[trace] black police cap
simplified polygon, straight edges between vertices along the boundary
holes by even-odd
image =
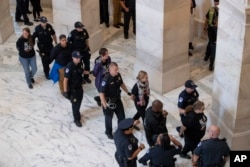
[[[194,89],[198,86],[191,80],[187,80],[185,83],[185,87],[188,88]]]
[[[81,22],[77,21],[76,23],[75,21],[74,27],[77,28],[83,28],[84,26]]]
[[[118,128],[122,130],[126,130],[132,127],[133,127],[134,121],[135,120],[131,118],[127,118],[119,122],[118,127]]]

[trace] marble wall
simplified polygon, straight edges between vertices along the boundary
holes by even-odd
[[[250,83],[250,77],[249,73],[250,67],[250,45],[249,47],[250,39],[250,12],[245,1],[233,0],[235,1],[228,0],[224,0],[220,2],[219,26],[218,29],[216,58],[215,65],[213,88],[212,113],[211,111],[212,122],[219,125],[223,128],[223,135],[228,137],[232,149],[243,150],[250,150],[250,133],[249,129],[250,115],[249,109],[250,97],[250,91],[249,87]]]
[[[10,14],[9,1],[7,0],[1,0],[0,11],[0,21],[1,19],[0,26],[0,44],[3,44],[8,37],[14,32],[13,19]]]
[[[58,0],[52,0],[54,24],[56,30],[57,28],[58,32],[58,34],[66,34],[68,35],[71,30],[74,29],[74,23],[77,21],[81,21],[84,25],[88,32],[90,36],[89,43],[90,41],[90,48],[93,52],[97,50],[102,46],[103,42],[103,34],[99,24],[100,23],[99,18],[99,0],[60,0],[60,3],[58,3]]]
[[[180,86],[189,78],[190,72],[190,66],[188,62],[188,51],[189,29],[186,25],[189,25],[190,5],[189,1],[183,0],[174,1],[170,0],[157,0],[153,1],[149,0],[136,0],[136,11],[136,33],[136,59],[134,67],[134,73],[136,76],[139,70],[144,70],[148,72],[151,77],[150,79],[151,88],[160,93],[164,93]],[[177,18],[179,19],[172,19]]]

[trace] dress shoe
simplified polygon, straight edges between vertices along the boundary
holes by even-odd
[[[117,24],[116,25],[112,25],[114,26],[112,27],[119,28],[121,27]]]
[[[35,83],[35,82],[34,78],[31,78],[31,82],[34,83]]]
[[[192,44],[192,42],[190,42],[189,45],[189,49],[193,50],[194,48]]]
[[[39,22],[40,20],[37,18],[34,19],[35,22]]]
[[[105,23],[106,27],[108,28],[110,26],[109,23]]]
[[[82,125],[81,121],[77,120],[73,121],[75,122],[76,126],[81,127],[82,127]]]
[[[209,65],[209,71],[213,71],[213,66]]]
[[[111,134],[106,134],[108,138],[112,140],[113,139],[114,139],[113,135]]]
[[[28,23],[23,23],[28,26],[32,26],[34,24],[31,22],[26,22]]]
[[[204,61],[208,61],[209,57],[209,56],[206,55],[204,58]]]
[[[33,85],[31,84],[30,84],[27,86],[31,89],[33,89]]]
[[[124,26],[124,24],[122,23],[118,23],[119,26]]]
[[[128,35],[124,35],[124,39],[128,39],[129,38]]]
[[[24,22],[24,20],[22,19],[17,19],[14,21],[19,22]]]
[[[188,54],[189,56],[193,56],[193,55],[189,50]]]
[[[187,154],[180,153],[180,157],[183,158],[187,159],[191,159],[191,157]]]

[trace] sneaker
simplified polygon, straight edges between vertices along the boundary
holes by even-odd
[[[77,120],[74,121],[77,127],[82,127],[82,125],[81,121]]]
[[[33,89],[33,85],[31,84],[30,84],[27,86],[31,89]]]
[[[183,158],[187,159],[191,159],[191,157],[187,154],[180,153],[180,157]]]
[[[26,22],[28,23],[23,23],[28,26],[32,26],[34,24],[31,22]]]
[[[141,129],[137,126],[135,125],[134,124],[134,129],[136,129],[138,131]]]
[[[35,83],[35,82],[34,78],[31,78],[31,82],[34,83]]]

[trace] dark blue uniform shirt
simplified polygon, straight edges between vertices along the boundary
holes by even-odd
[[[68,42],[72,44],[73,51],[74,50],[84,51],[85,50],[87,46],[86,44],[86,40],[89,39],[89,35],[86,29],[83,29],[83,31],[78,31],[75,29],[76,30],[72,30],[69,35],[68,38]],[[86,51],[88,51],[87,49]]]
[[[41,45],[48,46],[52,45],[53,41],[53,40],[52,36],[55,35],[55,32],[52,26],[51,26],[48,22],[45,28],[45,29],[40,25],[36,26],[33,35],[34,38],[38,38],[38,45]]]
[[[179,147],[175,148],[174,146],[170,146],[169,148],[165,150],[159,145],[155,145],[153,148],[149,149],[145,155],[141,158],[140,157],[139,162],[144,164],[149,160],[150,160],[150,164],[157,167],[159,166],[166,167],[174,167],[175,165],[174,159],[173,159],[175,155],[180,153],[181,151],[181,147]]]
[[[228,157],[230,152],[230,150],[226,142],[217,138],[213,139],[210,139],[200,142],[195,150],[194,149],[194,154],[198,155],[202,160],[202,165],[203,167],[207,167],[211,165],[215,165],[220,163],[222,161],[222,157]]]
[[[65,68],[65,72],[64,77],[69,79],[68,84],[68,86],[71,92],[71,89],[78,88],[82,86],[82,81],[83,67],[81,63],[77,64],[77,65],[73,63],[73,61],[69,62]]]
[[[105,75],[102,80],[100,87],[100,93],[104,93],[106,97],[115,98],[120,98],[120,95],[121,91],[120,87],[123,83],[122,77],[121,76],[119,72],[118,75],[114,77],[109,73]]]
[[[184,109],[189,105],[193,105],[195,101],[196,102],[198,100],[199,94],[196,90],[196,89],[191,93],[190,94],[185,91],[187,90],[183,90],[180,94],[178,100],[178,107],[182,109]]]

